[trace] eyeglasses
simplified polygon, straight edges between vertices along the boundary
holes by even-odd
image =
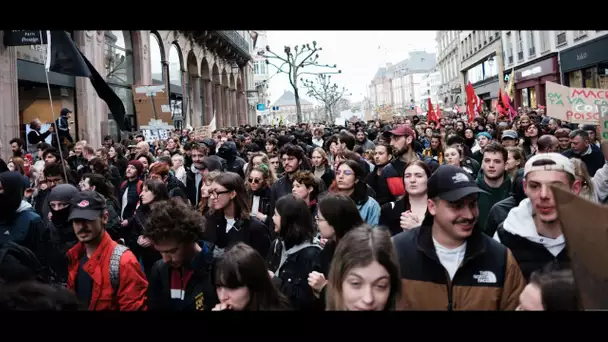
[[[209,192],[210,196],[210,197],[214,198],[218,198],[219,196],[219,195],[228,193],[232,192],[232,190],[218,191],[214,191],[216,190]]]
[[[340,176],[342,174],[346,175],[344,176],[349,176],[354,174],[354,172],[350,170],[343,170],[345,171],[340,170],[336,170],[335,172],[336,176]]]
[[[249,178],[248,181],[249,183],[253,183],[257,184],[261,183],[262,180],[257,178]]]

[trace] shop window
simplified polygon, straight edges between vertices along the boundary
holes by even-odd
[[[583,80],[584,88],[595,88],[596,81],[597,75],[597,68],[595,67],[591,67],[583,70],[582,74],[583,76]]]
[[[598,65],[597,74],[597,83],[596,87],[602,89],[608,89],[608,63],[602,63]]]
[[[529,89],[525,88],[521,90],[522,98],[522,106],[525,107],[529,107],[529,97],[528,90]]]
[[[536,89],[532,87],[530,88],[528,88],[529,100],[530,108],[535,108],[537,107],[536,94]]]
[[[582,72],[581,70],[577,70],[575,71],[570,72],[567,74],[568,86],[571,87],[578,88],[582,88],[583,86],[583,81]]]
[[[131,31],[105,31],[104,65],[106,74],[106,81],[122,101],[126,111],[125,120],[131,129],[135,128],[135,115],[132,90],[131,87],[134,80],[133,55],[131,35]],[[109,128],[110,134],[115,137],[119,136],[117,125],[112,114],[108,112]]]

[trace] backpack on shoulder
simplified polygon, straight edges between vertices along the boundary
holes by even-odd
[[[1,243],[0,244],[0,278],[7,282],[14,282],[34,280],[49,284],[51,283],[51,277],[31,250],[12,241],[6,241]]]

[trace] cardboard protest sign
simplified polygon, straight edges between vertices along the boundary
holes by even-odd
[[[197,139],[210,138],[212,134],[212,131],[210,125],[206,125],[208,126],[200,126],[195,128],[194,131],[194,138]]]
[[[169,104],[169,95],[165,90],[165,85],[133,85],[132,88],[134,99],[135,109],[138,126],[138,129],[143,129],[147,126],[155,126],[164,125],[168,126],[172,125],[172,115],[171,108]]]
[[[604,89],[582,88],[567,87],[553,82],[546,82],[546,112],[551,117],[572,123],[588,124],[599,125],[600,119],[608,115],[608,90]]]
[[[608,262],[608,206],[602,206],[586,200],[581,197],[575,195],[568,190],[552,186],[558,212],[567,246],[576,283],[579,293],[580,303],[585,310],[608,310],[608,270],[606,266]]]

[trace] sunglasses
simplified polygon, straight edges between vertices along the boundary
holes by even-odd
[[[257,178],[249,178],[248,181],[249,183],[253,183],[257,184],[261,183],[262,180]]]

